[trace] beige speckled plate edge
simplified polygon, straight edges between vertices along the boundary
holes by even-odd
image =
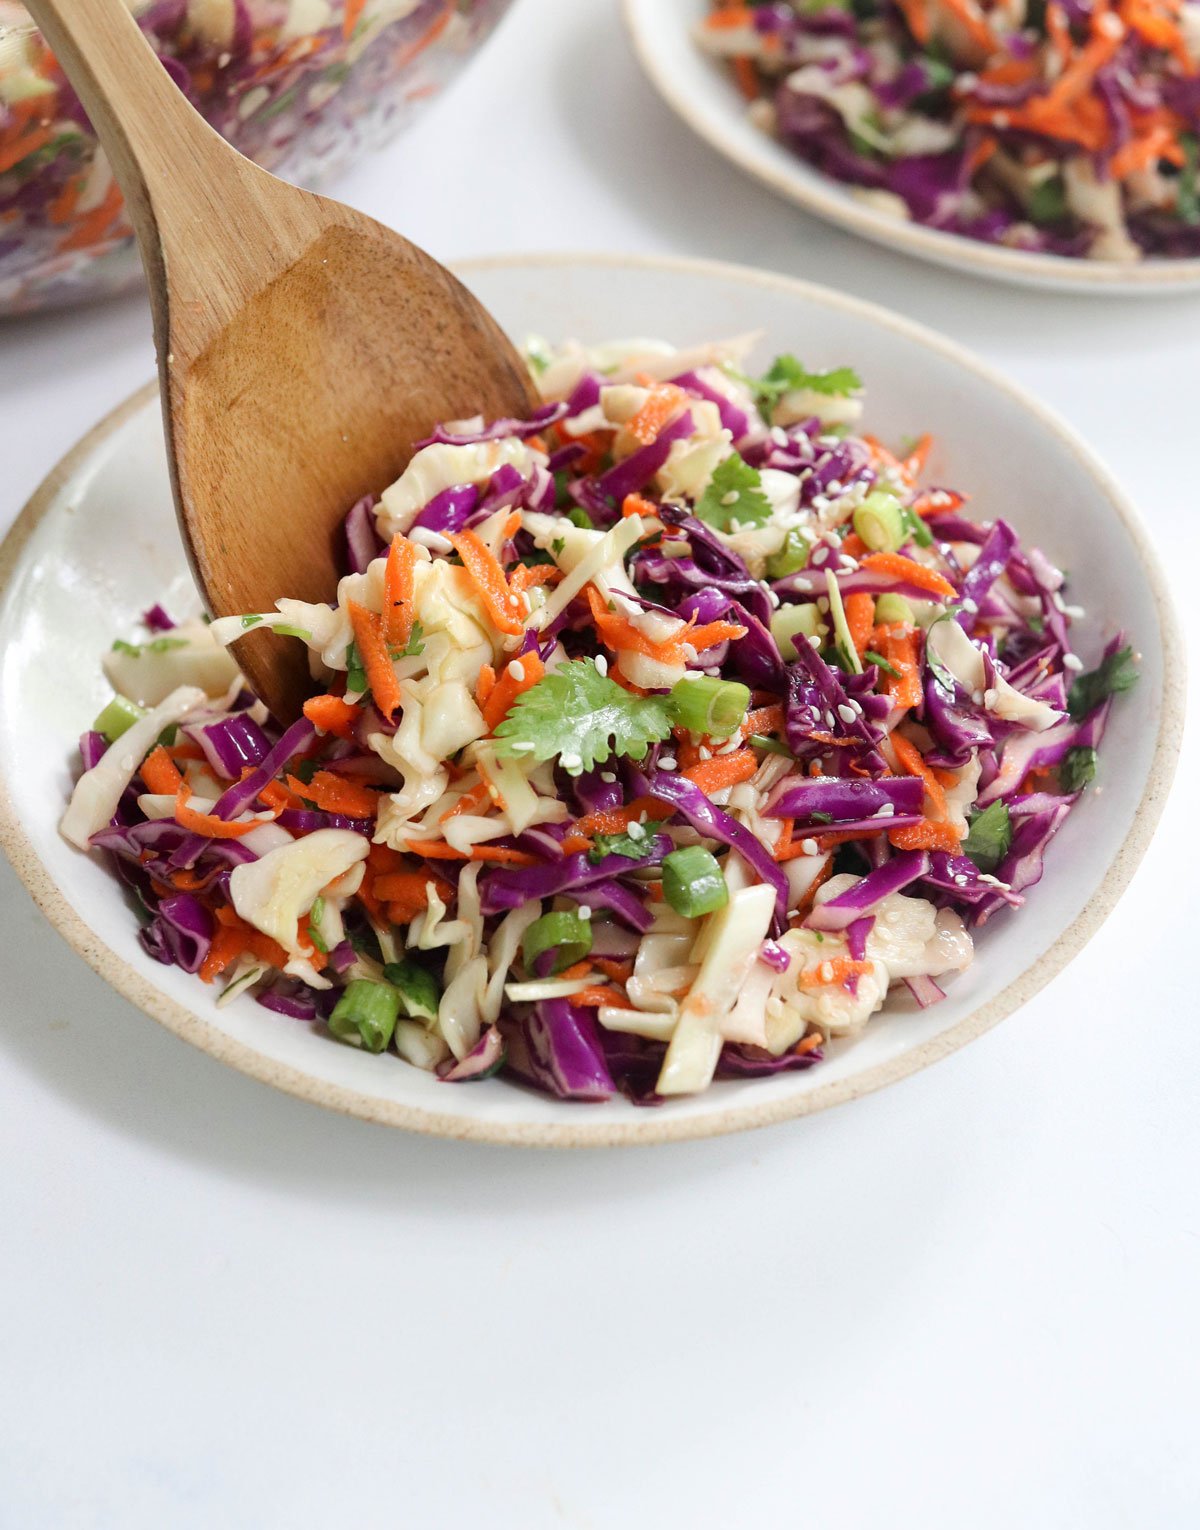
[[[753,150],[733,141],[728,134],[729,109],[715,92],[697,101],[681,89],[671,71],[671,60],[655,51],[646,27],[651,7],[661,6],[664,0],[621,0],[625,26],[643,72],[672,111],[718,153],[781,196],[813,214],[877,244],[971,275],[1060,291],[1099,296],[1158,296],[1200,289],[1200,258],[1151,258],[1135,264],[1061,256],[992,245],[892,217],[854,199],[845,186],[794,156],[794,168],[774,161],[778,145],[764,133],[761,150]],[[680,46],[696,47],[685,25]]]
[[[1147,849],[1171,785],[1183,730],[1185,681],[1181,635],[1158,558],[1138,516],[1116,483],[1078,438],[1054,414],[953,342],[886,310],[809,283],[733,265],[668,258],[567,254],[486,258],[456,263],[456,271],[469,281],[473,272],[501,266],[559,266],[580,262],[707,273],[772,287],[791,289],[906,334],[941,352],[1029,410],[1079,459],[1126,528],[1142,559],[1164,637],[1163,701],[1155,749],[1133,826],[1087,907],[1048,950],[1001,993],[936,1038],[866,1072],[786,1100],[738,1105],[704,1117],[673,1117],[668,1106],[633,1122],[604,1121],[603,1107],[588,1107],[578,1122],[539,1124],[472,1121],[373,1098],[317,1079],[258,1054],[164,995],[92,932],[59,891],[22,828],[0,775],[0,843],[34,900],[66,942],[118,992],[178,1036],[251,1077],[309,1101],[355,1117],[431,1135],[520,1146],[585,1147],[653,1144],[720,1135],[766,1125],[855,1099],[925,1068],[982,1034],[1036,994],[1083,948],[1115,906]],[[101,442],[156,393],[150,384],[112,411],[63,458],[35,492],[0,547],[0,600],[4,600],[21,551],[54,497]]]

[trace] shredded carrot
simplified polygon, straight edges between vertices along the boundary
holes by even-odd
[[[371,612],[354,601],[349,601],[347,607],[358,651],[375,704],[386,718],[392,719],[401,706],[402,696],[384,636],[382,617]]]
[[[689,403],[689,395],[682,389],[672,384],[653,384],[649,391],[649,396],[639,411],[627,424],[625,428],[632,437],[642,445],[652,444],[673,416]]]
[[[478,844],[471,847],[470,859],[477,861],[496,864],[528,867],[540,864],[537,857],[515,849],[487,844]]]
[[[308,784],[293,776],[287,776],[287,785],[291,792],[312,802],[322,811],[357,819],[367,819],[376,817],[381,799],[380,794],[367,787],[337,775],[331,771],[317,771]]]
[[[752,60],[744,55],[733,58],[732,65],[736,82],[745,99],[755,101],[760,93],[758,72]]]
[[[476,684],[475,695],[476,704],[482,712],[496,684],[496,672],[491,664],[485,663],[481,668]]]
[[[966,497],[956,491],[943,489],[932,489],[917,496],[910,507],[916,515],[925,518],[937,515],[953,515],[965,502]]]
[[[489,799],[489,789],[486,781],[482,781],[461,796],[453,806],[440,816],[438,824],[443,824],[454,817],[467,813],[473,813],[487,806]]]
[[[409,854],[428,859],[439,860],[465,861],[470,858],[467,852],[456,850],[443,840],[422,839],[405,841],[405,849]]]
[[[897,828],[890,831],[888,837],[891,844],[896,848],[907,850],[929,849],[945,851],[952,854],[959,851],[962,836],[949,824],[924,818],[920,823]]]
[[[844,555],[860,560],[869,550],[866,544],[858,533],[852,531],[843,539],[841,550]]]
[[[622,505],[622,518],[628,518],[634,515],[639,515],[645,517],[657,517],[659,507],[639,493],[631,493],[625,496]]]
[[[508,663],[486,700],[483,710],[484,722],[489,732],[493,732],[504,719],[517,698],[540,680],[546,671],[537,650],[531,650]]]
[[[754,26],[754,11],[748,5],[727,5],[708,15],[703,23],[704,28],[708,30],[729,30]]]
[[[747,713],[742,725],[743,738],[752,734],[763,736],[770,736],[783,730],[785,718],[784,709],[782,703],[773,703],[768,705],[757,707]]]
[[[862,566],[872,572],[919,588],[949,600],[957,599],[957,593],[954,588],[942,575],[920,563],[895,552],[875,552],[862,560]]]
[[[78,219],[68,234],[57,247],[60,253],[89,248],[98,243],[108,234],[121,211],[123,205],[119,185],[114,181],[102,201],[97,207]]]
[[[549,564],[517,565],[509,577],[510,589],[522,594],[534,586],[546,584],[557,584],[564,576],[563,570]]]
[[[963,29],[982,52],[989,56],[997,51],[999,43],[995,33],[975,0],[940,0],[940,4],[958,21]]]
[[[681,773],[707,795],[747,780],[756,773],[759,764],[751,748],[741,748],[731,753],[700,761]]]
[[[569,996],[568,1002],[580,1007],[595,1007],[606,1006],[632,1010],[635,1006],[622,989],[605,985],[593,985]]]
[[[931,768],[927,766],[920,752],[912,742],[895,730],[890,736],[890,741],[900,764],[907,774],[921,779],[937,817],[944,819],[947,815],[948,809],[944,790]]]
[[[923,46],[927,45],[932,35],[932,20],[929,8],[928,0],[896,0],[910,31],[915,39]]]
[[[372,889],[374,896],[385,902],[396,902],[423,907],[428,906],[428,894],[427,887],[430,879],[427,873],[414,870],[398,870],[375,876]]]
[[[183,777],[163,746],[159,744],[143,761],[140,771],[144,784],[151,793],[165,795],[176,795],[183,784]]]
[[[591,964],[612,980],[619,982],[625,982],[633,975],[634,965],[633,960],[623,960],[593,955],[590,959]]]
[[[264,819],[246,822],[230,822],[198,811],[188,806],[187,800],[191,789],[183,782],[177,791],[174,814],[176,822],[191,832],[207,838],[220,839],[238,839],[262,826]]]
[[[789,853],[792,845],[794,832],[794,820],[789,818],[782,821],[779,835],[776,841],[772,852],[776,860],[784,860],[790,858]]]
[[[489,617],[499,631],[515,636],[523,632],[523,625],[517,613],[523,604],[519,595],[511,592],[505,572],[496,558],[474,531],[466,530],[449,536],[450,541],[475,585]]]
[[[974,177],[990,160],[999,148],[999,141],[994,134],[984,133],[977,141],[967,157],[965,170],[968,177]]]
[[[824,1037],[818,1032],[813,1032],[801,1040],[794,1049],[795,1054],[804,1055],[819,1048],[824,1043]]]
[[[280,811],[302,807],[301,798],[278,782],[271,781],[259,791],[258,798],[266,807]],[[249,768],[242,776],[249,773]]]
[[[868,975],[874,970],[874,964],[870,961],[839,957],[827,959],[801,972],[798,979],[799,987],[819,987],[834,984],[842,984],[853,977]]]
[[[389,648],[405,649],[410,640],[413,628],[415,571],[417,556],[417,545],[398,533],[392,539],[387,557],[385,575],[383,627],[385,642]]]
[[[365,6],[365,0],[345,0],[345,4],[342,21],[343,38],[348,41],[354,32]]]
[[[576,833],[565,835],[560,842],[560,846],[564,855],[570,855],[590,851],[593,847],[593,841],[585,835]]]
[[[851,638],[857,655],[861,658],[870,642],[874,625],[875,600],[871,594],[858,592],[844,596],[844,610]]]
[[[880,677],[879,686],[894,705],[906,710],[918,705],[922,698],[922,686],[917,660],[917,638],[915,632],[901,624],[892,624],[876,629],[873,641],[876,648],[897,673],[891,674],[885,671]]]
[[[578,821],[577,827],[580,832],[589,836],[600,834],[610,835],[624,833],[634,821],[639,821],[643,816],[652,821],[662,821],[673,815],[674,807],[654,797],[641,797],[624,807],[592,813]]]
[[[727,622],[717,621],[700,626],[694,625],[694,618],[682,626],[673,636],[658,642],[653,641],[626,617],[608,609],[595,585],[589,584],[586,591],[596,629],[606,644],[615,651],[625,650],[639,653],[668,665],[683,663],[683,644],[690,644],[698,654],[720,643],[745,636],[746,628]]]
[[[48,126],[34,128],[20,137],[0,146],[0,174],[7,172],[51,141],[53,134],[52,128]]]
[[[345,701],[343,697],[329,694],[309,698],[304,704],[303,711],[305,716],[317,729],[348,741],[354,739],[354,729],[360,714],[357,707]]]

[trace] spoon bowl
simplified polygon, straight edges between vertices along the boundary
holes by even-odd
[[[338,576],[338,529],[354,500],[387,487],[437,422],[473,415],[522,417],[537,405],[525,365],[490,314],[447,270],[403,237],[353,209],[281,182],[237,153],[196,112],[172,83],[121,0],[31,0],[28,6],[92,119],[126,199],[149,282],[173,492],[184,543],[207,610],[214,617],[269,610],[283,594],[308,601],[332,600]],[[311,688],[305,652],[293,642],[258,629],[237,642],[237,659],[252,686],[280,723],[294,720]]]

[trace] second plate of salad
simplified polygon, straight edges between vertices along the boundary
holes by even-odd
[[[1123,3],[985,5],[973,0],[855,0],[854,5],[734,4],[711,0],[625,0],[625,18],[640,61],[663,98],[696,132],[733,162],[805,209],[879,243],[976,275],[1080,292],[1162,293],[1200,287],[1200,201],[1197,197],[1200,37],[1187,5]]]

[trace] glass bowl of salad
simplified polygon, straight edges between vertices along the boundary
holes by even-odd
[[[256,163],[290,181],[313,187],[401,130],[485,40],[512,0],[127,0],[172,78],[214,128]],[[0,0],[0,314],[26,312],[101,296],[136,284],[141,269],[119,190],[79,101],[24,8],[12,0]]]

